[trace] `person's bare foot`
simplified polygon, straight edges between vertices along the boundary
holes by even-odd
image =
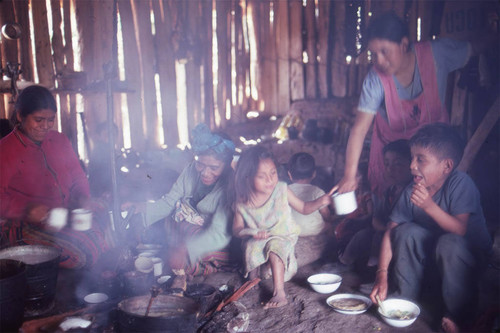
[[[452,320],[450,318],[444,317],[442,319],[441,326],[444,332],[449,333],[456,333],[460,332],[458,325]]]
[[[279,295],[275,295],[264,305],[264,309],[277,308],[282,307],[288,304],[288,300],[287,300],[286,296]]]

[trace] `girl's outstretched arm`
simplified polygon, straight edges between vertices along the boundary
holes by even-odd
[[[303,201],[299,198],[289,189],[287,191],[289,205],[298,212],[302,214],[306,215],[310,214],[319,209],[330,204],[331,204],[332,200],[331,195],[331,191],[315,200],[306,202]]]

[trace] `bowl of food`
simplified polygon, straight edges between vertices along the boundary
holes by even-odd
[[[354,315],[360,314],[366,312],[367,310],[372,304],[371,300],[367,297],[362,295],[352,294],[345,293],[347,294],[338,294],[328,297],[326,301],[328,305],[334,309],[335,311],[343,314]]]
[[[420,313],[420,309],[418,305],[410,301],[402,299],[396,299],[387,299],[382,302],[382,306],[378,307],[378,311],[383,320],[388,324],[394,327],[406,327],[411,325],[416,320]]]
[[[342,277],[336,274],[326,273],[315,274],[310,276],[307,281],[310,285],[312,289],[319,293],[327,294],[336,291],[339,287],[342,281]]]

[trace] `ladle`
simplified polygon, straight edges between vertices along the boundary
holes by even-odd
[[[155,286],[153,286],[150,290],[151,295],[148,304],[147,309],[146,307],[145,317],[147,317],[149,313],[150,309],[150,308],[155,297],[158,296],[162,289]]]

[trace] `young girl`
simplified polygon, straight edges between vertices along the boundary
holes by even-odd
[[[294,247],[301,229],[291,218],[291,207],[303,214],[309,214],[331,203],[331,192],[313,201],[304,202],[295,196],[292,191],[288,189],[285,182],[278,181],[277,165],[271,154],[265,148],[257,146],[249,149],[242,154],[237,165],[235,177],[236,206],[233,227],[233,234],[237,237],[244,238],[245,278],[250,274],[251,279],[259,275],[259,267],[266,263],[270,263],[273,280],[273,296],[263,308],[274,308],[283,306],[288,303],[284,287],[284,282],[289,280],[296,272],[297,268],[294,252]]]

